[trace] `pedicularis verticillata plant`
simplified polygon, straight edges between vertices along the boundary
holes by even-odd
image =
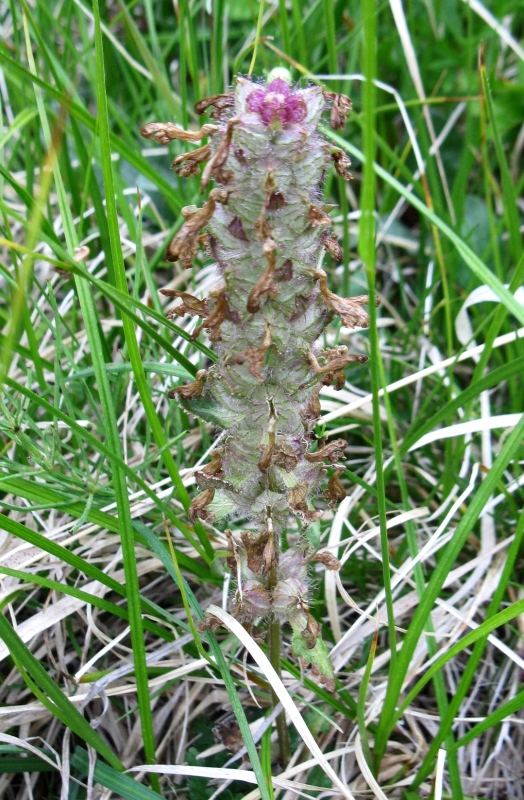
[[[185,409],[227,431],[211,462],[196,475],[202,493],[191,502],[191,520],[216,521],[231,514],[248,521],[249,530],[228,532],[229,566],[238,586],[233,601],[235,616],[249,629],[263,621],[291,624],[293,652],[332,690],[335,678],[319,625],[309,611],[308,564],[317,560],[334,570],[340,565],[329,553],[319,553],[318,518],[324,513],[312,504],[326,478],[325,464],[336,466],[322,496],[333,507],[345,496],[336,462],[342,458],[345,441],[318,442],[313,432],[320,413],[319,392],[322,385],[344,386],[344,368],[351,362],[364,363],[366,356],[348,354],[344,345],[323,350],[317,342],[335,312],[347,327],[367,326],[366,297],[340,298],[328,289],[325,273],[320,266],[324,248],[338,261],[343,257],[335,236],[329,233],[331,221],[322,206],[322,181],[330,161],[343,179],[350,179],[348,157],[318,134],[322,111],[331,106],[330,123],[333,128],[343,128],[351,105],[347,97],[328,93],[317,87],[291,88],[287,71],[275,70],[265,86],[237,77],[235,92],[208,98],[195,106],[199,114],[210,110],[216,124],[205,124],[198,132],[187,132],[169,123],[144,124],[141,135],[166,145],[172,139],[195,142],[208,137],[211,143],[176,158],[173,165],[180,176],[196,175],[203,161],[202,192],[213,178],[215,185],[202,209],[191,206],[182,210],[186,221],[167,249],[167,258],[190,269],[201,243],[216,261],[221,280],[205,302],[179,290],[163,292],[182,300],[173,313],[199,315],[206,329],[220,359],[215,366],[198,372],[194,383],[174,389]]]

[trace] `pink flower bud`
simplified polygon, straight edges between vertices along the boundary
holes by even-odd
[[[266,126],[278,121],[284,126],[289,123],[298,123],[303,121],[306,115],[306,105],[299,92],[293,91],[286,82],[280,79],[276,79],[263,88],[257,88],[249,95],[247,103],[250,110],[260,115]]]

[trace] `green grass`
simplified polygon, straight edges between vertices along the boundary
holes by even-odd
[[[210,262],[201,255],[189,276],[164,260],[165,245],[181,224],[181,207],[202,203],[197,178],[182,180],[169,171],[169,162],[187,146],[176,141],[167,152],[139,138],[141,124],[157,119],[195,127],[194,101],[225,90],[236,72],[264,77],[274,66],[290,66],[296,79],[318,80],[331,90],[349,91],[355,107],[344,132],[326,134],[353,158],[355,180],[347,187],[328,175],[325,192],[344,251],[344,264],[327,264],[331,287],[342,294],[379,293],[368,333],[330,329],[328,338],[370,355],[368,366],[348,371],[347,395],[322,394],[325,434],[347,438],[344,520],[326,513],[321,522],[322,543],[337,542],[344,596],[318,573],[314,610],[333,649],[338,691],[331,696],[293,662],[284,630],[282,679],[328,761],[357,798],[374,778],[387,797],[414,800],[432,795],[438,750],[445,747],[444,794],[450,798],[522,796],[522,642],[524,531],[522,466],[524,423],[489,428],[489,417],[523,412],[523,339],[510,336],[524,324],[524,305],[516,292],[524,283],[522,145],[524,66],[519,44],[524,15],[518,0],[484,3],[515,39],[514,49],[465,2],[405,1],[403,9],[437,137],[462,101],[464,105],[439,145],[444,184],[406,48],[388,3],[326,0],[171,2],[166,1],[2,2],[0,172],[0,579],[0,725],[10,737],[0,744],[0,795],[19,796],[84,799],[93,780],[114,797],[211,797],[216,787],[205,778],[122,772],[127,766],[191,764],[221,769],[231,756],[224,748],[211,750],[215,723],[236,720],[263,800],[283,794],[269,779],[280,777],[274,728],[257,734],[256,723],[271,714],[271,686],[230,634],[198,633],[198,623],[209,603],[222,604],[224,531],[190,523],[187,512],[195,491],[191,468],[206,461],[217,432],[188,416],[166,393],[215,358],[203,336],[192,342],[189,318],[166,319],[160,288],[167,285],[207,292],[213,283]],[[466,341],[457,321],[465,300],[479,286],[489,287],[501,301],[474,304],[468,309],[474,340]],[[426,433],[484,418],[484,432],[454,435],[411,450]],[[323,763],[292,771],[311,797],[330,784]],[[371,78],[393,86],[405,104],[416,138],[410,139],[396,103]],[[311,757],[291,724],[290,747],[298,765]],[[246,795],[246,785],[234,781],[222,793],[228,800]],[[107,682],[105,700],[87,694],[100,678]],[[474,358],[458,359],[476,343],[484,347]],[[446,358],[448,365],[418,376],[419,371]],[[418,146],[425,168],[421,178],[414,149]],[[413,516],[401,525],[390,525],[402,512]],[[189,632],[191,640],[179,648],[175,640]],[[353,750],[357,731],[363,762]],[[345,409],[369,394],[358,410]]]

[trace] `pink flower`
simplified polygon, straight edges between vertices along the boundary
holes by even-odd
[[[268,126],[275,122],[279,122],[283,125],[302,122],[306,115],[306,106],[300,94],[292,91],[288,84],[284,80],[276,79],[263,88],[256,88],[247,99],[249,110],[260,114],[263,122]]]

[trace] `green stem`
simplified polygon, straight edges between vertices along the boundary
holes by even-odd
[[[267,638],[270,662],[280,678],[281,674],[281,624],[277,621],[273,621],[269,628]],[[280,761],[283,768],[287,766],[291,757],[289,734],[286,723],[285,712],[283,711],[277,716],[276,723],[278,737]],[[277,706],[279,702],[278,696],[272,688],[272,695],[273,707]]]
[[[281,677],[281,623],[274,618],[267,630],[267,643],[269,658],[271,664],[279,677]],[[285,711],[281,711],[276,720],[276,724],[279,746],[280,763],[284,769],[291,759],[289,734],[286,723]],[[270,534],[273,538],[274,555],[268,577],[268,589],[271,593],[278,582],[278,568],[281,551],[280,535],[274,531]],[[272,686],[271,690],[273,707],[277,706],[280,701]],[[270,477],[269,485],[273,489],[273,482]]]
[[[260,0],[255,40],[252,58],[248,74],[249,76],[252,74],[256,61],[262,25],[264,8],[264,0]]]

